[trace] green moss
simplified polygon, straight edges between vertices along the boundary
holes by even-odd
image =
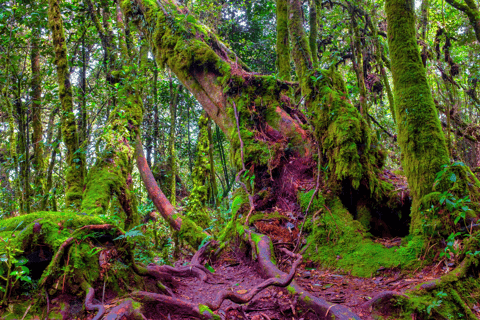
[[[372,217],[370,211],[368,207],[364,205],[357,207],[357,220],[362,224],[366,231],[369,231],[370,229],[370,222]]]
[[[287,285],[287,290],[291,295],[295,295],[296,291],[295,288],[293,288],[290,284],[288,287]]]
[[[368,277],[374,274],[381,267],[389,268],[396,267],[407,269],[418,267],[421,263],[417,258],[424,248],[424,238],[420,236],[414,238],[404,245],[398,248],[387,248],[373,241],[368,237],[364,226],[353,218],[338,199],[328,203],[331,213],[324,209],[316,215],[312,216],[305,225],[305,230],[311,232],[306,241],[311,243],[306,253],[309,258],[325,267],[332,268],[337,268],[356,276]]]
[[[207,236],[203,229],[194,222],[187,217],[183,216],[182,219],[182,223],[181,228],[179,232],[179,237],[185,240],[196,249],[200,246],[202,242]]]
[[[313,189],[307,192],[301,191],[298,192],[297,197],[299,203],[303,211],[305,212],[311,199],[313,194],[316,191]],[[311,205],[310,206],[309,213],[314,213],[324,208],[325,203],[325,199],[322,194],[318,193],[317,194],[312,201]]]
[[[209,316],[213,317],[214,320],[221,320],[220,316],[217,315],[212,312],[208,306],[200,304],[199,305],[199,313],[202,315]]]
[[[290,79],[291,68],[290,67],[290,45],[288,29],[287,1],[283,0],[277,0],[276,11],[276,17],[277,21],[276,25],[277,37],[276,47],[277,59],[276,64],[279,78],[285,80],[289,81]]]

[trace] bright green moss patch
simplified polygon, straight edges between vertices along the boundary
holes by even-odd
[[[187,217],[183,217],[182,220],[181,228],[179,232],[179,237],[186,241],[196,249],[201,245],[203,241],[207,236],[203,229],[194,222]]]
[[[287,287],[287,291],[292,295],[294,295],[296,292],[295,288],[294,288],[290,285],[288,286]]]
[[[221,320],[220,316],[217,315],[213,313],[208,306],[201,304],[199,304],[199,310],[200,314],[205,315],[210,315],[212,316],[214,320]]]
[[[341,269],[356,276],[368,277],[374,274],[381,267],[390,268],[394,267],[407,268],[414,268],[420,265],[418,258],[424,247],[424,241],[422,237],[415,237],[402,247],[387,248],[378,243],[374,243],[367,235],[365,228],[359,221],[355,220],[338,199],[327,202],[327,207],[330,207],[330,212],[324,209],[309,218],[305,225],[305,231],[310,233],[306,241],[311,244],[306,253],[308,258],[318,263],[324,267]]]
[[[73,231],[86,225],[104,224],[106,222],[99,217],[69,212],[37,212],[31,214],[5,219],[0,221],[0,236],[4,238],[11,238],[13,242],[18,244],[18,247],[24,250],[33,243],[35,238],[41,237],[43,243],[49,245],[52,249],[56,250],[65,240],[71,236]],[[36,221],[41,225],[40,233],[36,234],[32,231]]]

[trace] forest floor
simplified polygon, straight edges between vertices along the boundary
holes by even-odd
[[[386,291],[392,291],[403,293],[421,283],[436,279],[446,273],[446,267],[444,263],[440,264],[436,263],[426,267],[422,270],[415,270],[409,273],[402,272],[397,269],[386,269],[380,268],[372,278],[355,277],[338,271],[323,269],[304,262],[297,269],[295,278],[299,285],[311,294],[334,304],[342,304],[348,307],[363,320],[378,319],[379,310],[373,312],[364,304],[380,293]],[[210,266],[215,270],[214,276],[209,276],[206,282],[195,277],[187,278],[175,278],[175,287],[173,291],[178,298],[191,302],[202,304],[213,301],[218,293],[225,289],[244,294],[265,280],[261,275],[255,263],[248,259],[244,252],[237,252],[232,251],[223,253],[216,261],[210,262]],[[226,299],[216,313],[224,319],[269,320],[296,320],[319,319],[324,317],[315,314],[310,310],[301,312],[296,300],[288,293],[287,288],[269,287],[257,295],[248,303],[240,306]],[[163,305],[157,303],[145,304],[144,316],[148,319],[177,320],[194,318],[178,315],[178,310],[172,313]],[[278,266],[283,271],[288,273],[294,260],[280,251],[276,252]],[[401,242],[397,239],[381,239],[377,241],[387,246]],[[176,262],[177,267],[189,264],[187,257]],[[480,304],[473,308],[480,319]],[[115,306],[115,299],[106,302],[108,314],[108,305]],[[84,319],[91,320],[93,315]]]

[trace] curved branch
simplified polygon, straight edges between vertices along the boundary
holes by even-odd
[[[177,215],[174,208],[158,186],[145,157],[143,150],[143,146],[139,134],[135,144],[135,153],[137,166],[150,198],[162,216],[169,224],[172,228],[178,231],[181,229],[182,220],[179,215]]]

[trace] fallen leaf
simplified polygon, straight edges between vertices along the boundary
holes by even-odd
[[[244,294],[248,292],[248,290],[238,290],[237,293],[242,294]]]

